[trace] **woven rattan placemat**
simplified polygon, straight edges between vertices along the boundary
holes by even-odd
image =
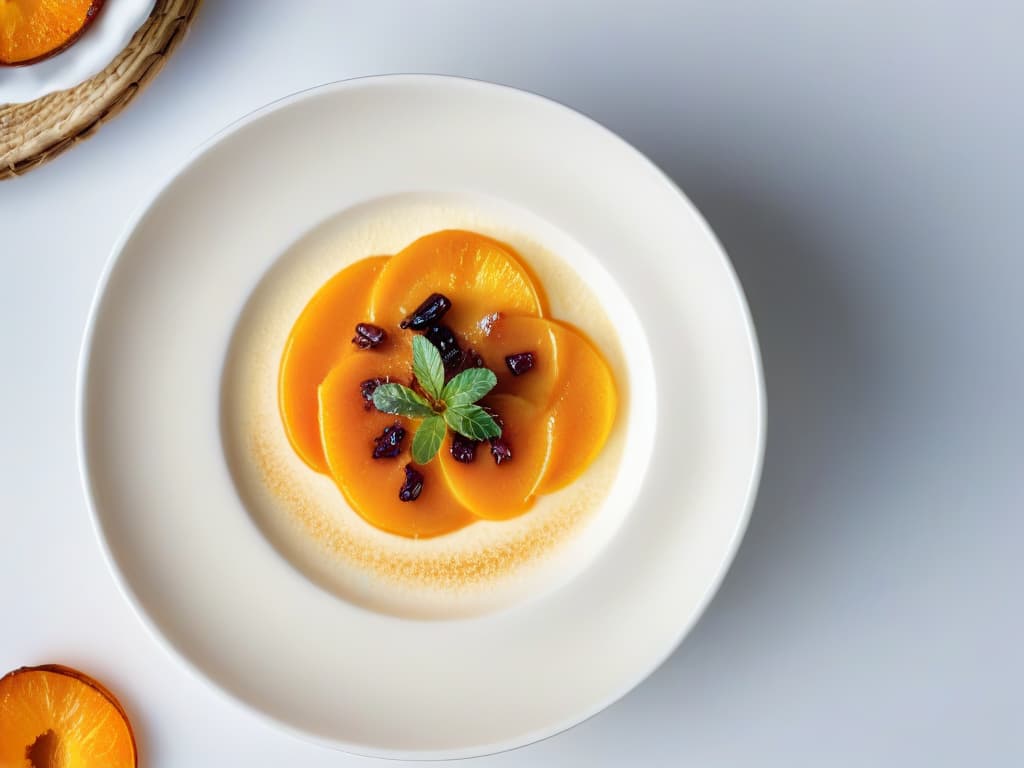
[[[157,0],[153,12],[122,52],[99,74],[71,89],[51,94],[24,104],[0,105],[0,179],[21,175],[53,158],[91,135],[103,124],[117,115],[160,70],[166,60],[183,38],[203,0]]]

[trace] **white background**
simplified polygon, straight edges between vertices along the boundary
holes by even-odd
[[[441,72],[495,80],[551,96],[600,120],[644,151],[684,188],[717,230],[745,285],[761,339],[769,400],[769,438],[764,480],[749,534],[724,587],[695,631],[665,666],[631,695],[591,721],[537,746],[477,761],[485,766],[903,766],[1018,765],[1022,763],[1024,468],[1024,58],[1021,53],[1022,6],[1007,2],[725,2],[500,2],[208,0],[189,38],[151,87],[97,136],[46,167],[0,187],[0,669],[57,661],[89,670],[118,693],[133,716],[145,766],[353,766],[374,763],[311,746],[270,729],[193,677],[154,643],[120,595],[99,553],[80,489],[73,436],[74,382],[80,341],[95,282],[130,211],[199,143],[232,120],[282,95],[330,80],[386,72]]]

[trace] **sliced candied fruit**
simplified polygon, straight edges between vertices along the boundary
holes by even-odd
[[[539,485],[538,493],[549,493],[569,484],[585,470],[604,446],[613,425],[617,411],[618,397],[613,377],[602,355],[581,333],[567,326],[552,321],[551,325],[559,352],[560,377],[555,389],[555,399],[549,414],[552,430],[552,449],[546,472]]]
[[[552,401],[560,368],[556,338],[550,321],[541,318],[517,316],[502,316],[492,322],[487,336],[480,342],[480,354],[486,366],[495,373],[498,379],[494,394],[507,394],[522,397],[541,409],[545,409]],[[533,367],[527,375],[515,376],[506,364],[506,358],[523,352],[527,349],[533,353]]]
[[[279,408],[287,435],[292,446],[305,463],[317,471],[325,474],[329,472],[322,450],[319,425],[317,420],[318,408],[317,389],[332,368],[346,356],[358,352],[350,341],[352,329],[367,316],[370,290],[389,257],[380,256],[361,260],[338,273],[319,289],[303,310],[291,330],[281,361],[278,386]]]
[[[546,314],[545,302],[527,269],[510,248],[494,240],[475,233],[457,230],[445,230],[419,238],[393,257],[374,288],[371,303],[374,321],[389,331],[411,315],[433,294],[440,293],[452,304],[443,314],[443,324],[450,327],[469,346],[473,346],[482,333],[480,323],[493,312],[539,316]]]
[[[524,399],[508,395],[496,395],[485,398],[484,403],[497,412],[503,426],[501,439],[511,450],[512,458],[499,464],[482,451],[471,464],[457,461],[451,451],[451,433],[447,436],[439,454],[441,468],[455,497],[479,518],[491,520],[501,520],[511,518],[526,512],[534,503],[538,484],[548,462],[551,439],[548,422],[542,410]]]
[[[381,376],[380,358],[370,353],[348,356],[330,372],[319,389],[320,414],[319,418],[324,454],[333,479],[355,511],[374,526],[399,535],[415,538],[427,538],[458,530],[476,519],[449,491],[437,461],[411,467],[422,475],[422,487],[414,500],[402,501],[400,494],[409,480],[405,468],[412,461],[408,451],[412,440],[404,439],[396,456],[374,459],[375,441],[397,423],[410,436],[419,423],[405,418],[365,409],[361,391],[362,382]],[[386,373],[408,385],[410,375],[408,358],[403,372],[396,368]]]

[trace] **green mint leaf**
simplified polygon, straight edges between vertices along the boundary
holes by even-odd
[[[446,432],[445,420],[439,415],[433,414],[422,421],[413,438],[411,448],[413,460],[419,464],[426,464],[430,462],[439,450]]]
[[[443,412],[444,420],[450,428],[468,438],[478,440],[500,437],[501,429],[493,418],[481,406],[469,404],[458,404],[449,407]]]
[[[448,406],[465,405],[475,403],[497,385],[496,375],[487,368],[471,368],[460,373],[451,379],[444,387],[441,394],[441,398]]]
[[[432,398],[436,400],[441,399],[441,393],[444,382],[444,368],[440,354],[434,345],[422,336],[415,336],[413,340],[413,372],[425,392]]]
[[[373,402],[375,407],[382,412],[415,418],[426,418],[433,415],[433,410],[427,401],[414,391],[398,383],[389,383],[378,386],[373,395]]]

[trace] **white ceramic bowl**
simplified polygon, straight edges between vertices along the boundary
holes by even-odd
[[[101,71],[119,54],[152,11],[156,0],[106,0],[97,17],[80,37],[69,48],[54,56],[31,65],[16,67],[0,67],[0,104],[28,102],[57,91],[74,87]]]
[[[487,83],[435,76],[390,76],[337,83],[297,94],[246,117],[209,142],[145,205],[115,249],[93,307],[81,357],[78,413],[82,475],[101,541],[123,590],[151,630],[194,671],[267,720],[314,741],[361,754],[398,758],[447,758],[480,755],[526,744],[570,727],[611,704],[652,672],[677,646],[713,596],[745,530],[758,482],[764,442],[764,394],[753,327],[736,277],[711,231],[682,193],[636,150],[591,120],[542,97]],[[502,611],[457,620],[423,621],[368,611],[329,594],[292,569],[253,525],[233,486],[218,434],[219,382],[234,324],[256,283],[295,240],[338,213],[393,195],[431,192],[502,200],[572,238],[617,286],[637,317],[654,360],[653,409],[657,422],[638,471],[643,479],[615,535],[572,580],[556,589]]]

